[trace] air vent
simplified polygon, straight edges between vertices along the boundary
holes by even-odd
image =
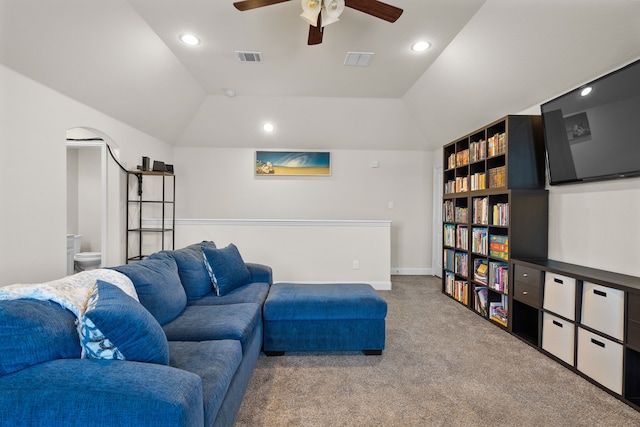
[[[370,63],[373,58],[374,53],[368,52],[348,52],[345,59],[344,64],[346,66],[367,67]]]
[[[240,51],[236,51],[236,53],[238,57],[241,62],[262,62],[261,56],[261,52]]]

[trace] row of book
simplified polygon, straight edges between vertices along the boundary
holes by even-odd
[[[486,189],[486,173],[482,172],[484,173],[474,173],[470,178],[470,182],[471,190],[473,191]]]
[[[472,222],[475,224],[488,224],[489,200],[486,196],[481,198],[473,198],[472,203],[473,210],[472,211]]]
[[[493,234],[489,236],[489,255],[493,257],[498,258],[505,260],[508,260],[509,245],[508,244],[508,236],[504,235],[497,235]]]
[[[496,203],[492,208],[492,224],[500,226],[508,226],[509,222],[509,203]]]
[[[489,158],[490,157],[506,153],[506,133],[500,133],[488,138],[488,142],[487,146]]]
[[[458,225],[456,228],[456,248],[463,250],[468,250],[468,227],[465,225]]]
[[[456,153],[456,166],[464,166],[469,164],[469,149],[465,149],[460,151]]]
[[[449,180],[445,183],[444,187],[444,191],[446,194],[455,193],[465,192],[469,191],[469,176],[460,176],[462,177],[457,177],[453,180]]]
[[[489,188],[495,188],[506,187],[506,166],[500,166],[498,167],[492,168],[488,170],[489,175],[488,180],[489,178]]]
[[[444,246],[454,247],[455,243],[455,226],[452,224],[444,224],[443,235],[443,242]]]
[[[447,159],[447,167],[448,169],[455,168],[456,166],[456,153],[453,153],[449,155]]]
[[[489,282],[485,282],[488,286],[490,288],[501,293],[508,294],[508,267],[507,263],[503,262],[493,262],[493,261],[489,263],[487,270],[489,274],[488,281]]]
[[[468,254],[464,252],[458,252],[451,249],[444,249],[443,256],[443,265],[445,270],[453,271],[455,273],[468,278]]]
[[[502,295],[501,301],[489,302],[489,319],[507,328],[508,320],[508,302],[506,299],[506,295]]]
[[[480,140],[481,141],[471,142],[469,147],[470,153],[470,161],[475,162],[486,159],[486,148],[487,146],[485,138]]]
[[[488,255],[488,228],[480,227],[473,227],[472,230],[472,252],[484,255]]]
[[[446,222],[453,222],[455,217],[454,216],[454,202],[451,200],[445,200],[443,204],[443,220]]]
[[[466,305],[468,302],[468,283],[463,280],[456,280],[454,274],[447,272],[445,279],[445,293],[451,296],[455,299],[461,302]]]

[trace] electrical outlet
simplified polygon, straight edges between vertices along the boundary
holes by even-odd
[[[394,209],[394,203],[393,201],[389,201],[388,204],[388,208],[392,209],[393,207]]]
[[[359,269],[359,262],[358,260],[354,260],[353,263],[353,269]]]

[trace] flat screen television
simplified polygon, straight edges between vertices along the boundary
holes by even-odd
[[[549,174],[549,181],[551,185],[640,176],[640,60],[639,60],[547,102],[541,105],[541,109]]]

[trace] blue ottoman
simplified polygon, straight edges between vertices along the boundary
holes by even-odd
[[[281,355],[286,351],[362,351],[368,355],[380,355],[385,345],[385,319],[387,311],[387,304],[369,284],[311,284],[277,283],[272,286],[263,307],[264,323],[264,351],[268,356]]]

